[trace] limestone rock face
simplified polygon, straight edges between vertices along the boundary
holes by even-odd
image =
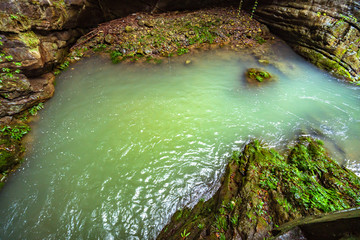
[[[301,55],[319,67],[331,72],[336,75],[352,80],[359,80],[360,70],[360,2],[352,0],[336,0],[332,1],[318,0],[275,0],[269,1],[262,0],[259,4],[256,14],[259,20],[268,25],[272,31],[284,39]]]

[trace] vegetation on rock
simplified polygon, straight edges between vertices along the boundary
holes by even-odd
[[[281,155],[273,149],[269,149],[256,140],[247,144],[242,152],[234,152],[227,167],[221,187],[213,197],[206,202],[200,201],[193,209],[185,208],[176,212],[173,216],[170,223],[164,228],[157,239],[178,239],[183,236],[182,233],[186,232],[186,239],[260,239],[271,237],[271,230],[288,221],[304,216],[344,209],[360,205],[360,179],[352,172],[340,167],[337,163],[328,157],[321,142],[305,137],[301,137],[296,145],[290,149],[286,156]]]
[[[4,182],[5,182],[10,171],[17,167],[19,163],[21,163],[24,150],[20,141],[23,137],[25,135],[30,131],[30,127],[25,124],[20,123],[16,125],[5,125],[0,128],[0,188],[2,187]]]
[[[360,84],[360,59],[358,55],[360,47],[360,23],[357,18],[358,16],[358,6],[352,0],[334,1],[330,5],[327,1],[321,0],[316,2],[316,6],[314,9],[314,2],[309,0],[297,0],[293,1],[281,0],[279,1],[262,1],[257,9],[256,13],[259,20],[267,24],[271,30],[288,42],[293,49],[318,67],[328,71],[337,77],[341,78],[354,83]]]
[[[255,85],[259,86],[260,83],[265,82],[271,81],[273,80],[273,76],[269,73],[266,71],[262,69],[253,68],[249,68],[246,72],[245,74],[245,78],[248,84]]]
[[[255,20],[251,19],[250,15],[245,13],[238,17],[237,9],[227,8],[216,8],[214,9],[197,11],[195,12],[176,12],[171,14],[167,13],[157,15],[153,15],[142,13],[135,14],[127,17],[102,24],[97,28],[78,40],[77,44],[71,49],[70,61],[75,60],[87,54],[92,50],[93,51],[109,53],[112,61],[115,63],[124,61],[127,62],[135,62],[135,61],[156,63],[160,60],[166,58],[176,55],[181,55],[197,51],[201,49],[210,49],[216,47],[226,47],[237,50],[254,47],[265,50],[266,46],[261,46],[265,41],[275,39],[266,28]]]

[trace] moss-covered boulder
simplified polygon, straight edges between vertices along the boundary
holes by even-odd
[[[274,80],[273,76],[268,72],[262,69],[256,68],[250,68],[246,71],[245,75],[245,79],[248,84],[254,86],[259,86],[263,83],[269,82]]]
[[[320,141],[316,141],[309,138],[301,138],[296,145],[289,150],[288,154],[283,156],[276,151],[266,147],[258,141],[253,141],[246,145],[242,152],[234,152],[226,170],[221,187],[213,197],[206,202],[200,201],[193,209],[185,208],[176,212],[169,223],[159,234],[158,239],[263,239],[271,236],[271,230],[288,221],[305,216],[348,208],[360,205],[360,179],[352,172],[339,166],[336,162],[329,158]]]

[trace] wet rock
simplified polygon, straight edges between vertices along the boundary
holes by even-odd
[[[262,69],[254,68],[250,68],[246,71],[245,75],[245,79],[248,84],[254,86],[260,86],[260,84],[265,83],[271,81],[275,80],[274,79],[272,75],[266,71]]]
[[[281,155],[274,150],[264,146],[255,140],[247,144],[241,152],[234,152],[224,174],[221,186],[214,196],[205,202],[201,200],[193,209],[185,208],[176,212],[172,217],[170,223],[164,227],[157,239],[178,239],[185,235],[187,239],[259,239],[268,238],[275,234],[272,230],[278,226],[290,221],[301,217],[350,208],[360,205],[360,178],[350,171],[341,167],[334,161],[327,156],[321,142],[306,138],[300,138],[296,145],[287,154]],[[292,232],[289,236],[298,236],[302,236],[301,230]]]
[[[261,1],[256,13],[260,21],[268,25],[273,33],[278,35],[288,42],[292,48],[317,66],[333,73],[335,75],[353,81],[360,79],[360,60],[359,56],[360,42],[360,21],[358,21],[360,5],[357,1],[348,0],[340,1],[332,1],[330,5],[328,1],[322,0],[313,1],[311,0],[297,0],[293,1],[283,0],[277,1]]]

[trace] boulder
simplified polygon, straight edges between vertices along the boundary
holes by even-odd
[[[269,82],[274,80],[274,77],[268,72],[262,69],[258,68],[250,68],[246,71],[245,76],[246,83],[252,86],[259,86],[264,83]]]
[[[202,200],[192,209],[186,207],[176,212],[172,217],[170,223],[163,228],[157,239],[263,239],[271,237],[279,232],[272,232],[273,229],[278,227],[285,223],[302,217],[355,207],[360,205],[360,178],[350,171],[341,167],[334,161],[328,157],[321,141],[317,141],[307,137],[301,137],[288,153],[283,155],[265,146],[256,140],[249,143],[245,146],[242,152],[234,152],[226,169],[221,186],[214,196],[206,201]]]

